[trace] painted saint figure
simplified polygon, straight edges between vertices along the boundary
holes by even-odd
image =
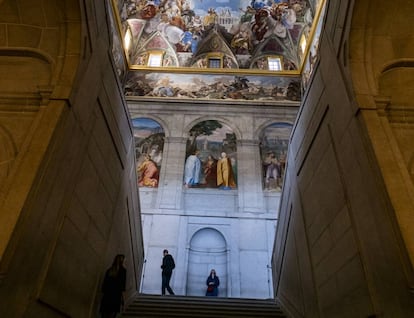
[[[139,166],[138,171],[138,186],[153,187],[158,187],[159,176],[158,169],[157,165],[155,163],[148,154],[144,154],[144,162]]]
[[[276,155],[272,152],[270,152],[267,157],[264,163],[265,165],[265,189],[272,189],[281,190],[281,165],[279,161],[277,160]]]
[[[201,161],[199,158],[200,151],[199,150],[195,150],[192,155],[190,155],[187,159],[185,163],[184,178],[184,183],[185,187],[189,188],[190,187],[198,186],[200,182],[201,166]]]
[[[211,155],[209,155],[204,165],[204,173],[206,184],[207,187],[211,187],[216,188],[217,186],[217,160]]]
[[[228,158],[226,153],[222,151],[221,155],[221,159],[218,161],[217,166],[217,186],[221,189],[228,190],[236,187],[232,166],[230,158]]]

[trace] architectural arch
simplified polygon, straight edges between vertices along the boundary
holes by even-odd
[[[380,85],[379,81],[382,74],[390,68],[396,68],[391,65],[398,65],[398,67],[406,67],[414,56],[413,45],[397,46],[397,43],[406,42],[410,43],[412,40],[412,36],[409,26],[409,19],[405,19],[406,26],[401,23],[401,19],[394,18],[398,16],[405,17],[404,11],[413,9],[414,4],[400,0],[392,3],[384,2],[380,4],[376,1],[371,1],[367,4],[355,3],[354,8],[354,12],[349,39],[349,63],[353,86],[357,99],[358,106],[363,107],[371,107],[375,105],[375,98],[380,92]],[[383,15],[383,12],[392,12],[395,14]],[[399,41],[393,41],[398,37]],[[383,18],[378,19],[379,15]]]
[[[281,123],[279,124],[289,125],[293,127],[294,122],[284,119],[278,120],[272,119],[268,119],[259,125],[255,130],[253,135],[255,140],[259,140],[264,130],[265,129],[271,125]]]
[[[220,279],[219,296],[226,297],[227,295],[228,267],[228,249],[226,240],[221,232],[212,227],[207,227],[200,229],[193,234],[189,242],[188,268],[187,273],[187,281],[186,294],[189,296],[204,296],[206,289],[206,279],[209,274],[211,269],[215,269]]]
[[[29,94],[33,94],[33,97],[42,103],[39,95],[42,93],[42,88],[47,88],[50,92],[53,76],[53,64],[41,54],[33,54],[33,51],[25,49],[21,50],[4,50],[0,51],[0,61],[3,64],[7,64],[7,69],[1,74],[7,74],[7,76],[3,76],[0,80],[1,87],[9,92],[11,87],[19,86],[24,93]]]
[[[409,171],[409,158],[414,150],[414,145],[405,141],[412,138],[414,112],[413,91],[406,89],[406,83],[414,82],[414,70],[413,65],[414,45],[401,45],[401,43],[412,43],[412,35],[409,24],[409,19],[399,19],[395,17],[406,17],[406,12],[414,11],[414,3],[408,3],[400,0],[395,3],[371,1],[367,4],[355,3],[352,23],[350,32],[349,59],[349,64],[356,101],[356,106],[359,110],[362,121],[365,126],[384,180],[384,184],[391,199],[395,216],[401,230],[404,242],[410,256],[411,264],[414,264],[414,238],[411,233],[414,227],[414,223],[411,216],[414,205],[414,183]],[[394,12],[383,16],[382,12]],[[393,182],[397,179],[403,182]]]
[[[5,213],[0,213],[2,228],[0,235],[0,274],[2,280],[0,312],[5,316],[49,316],[58,313],[68,316],[80,317],[89,315],[93,306],[95,287],[98,283],[108,248],[102,245],[92,252],[90,241],[76,230],[71,232],[67,220],[80,216],[79,211],[73,204],[82,201],[89,210],[92,195],[86,191],[76,193],[83,185],[80,173],[93,183],[88,185],[98,191],[96,160],[91,153],[92,144],[104,152],[102,144],[110,145],[101,166],[102,170],[110,169],[109,161],[120,169],[113,176],[123,200],[107,200],[99,210],[116,213],[128,223],[126,214],[136,212],[136,203],[127,195],[133,191],[121,189],[126,182],[119,181],[132,173],[124,168],[131,166],[125,155],[132,148],[130,144],[130,129],[120,96],[113,98],[118,91],[114,84],[111,89],[104,90],[116,82],[108,56],[109,43],[104,35],[98,37],[96,28],[99,24],[101,34],[106,32],[104,19],[97,24],[91,11],[100,6],[100,13],[105,12],[104,4],[73,0],[30,2],[19,2],[7,0],[1,2],[1,11],[3,16],[2,29],[7,31],[7,41],[3,37],[0,59],[1,86],[0,91],[0,127],[6,122],[11,138],[2,138],[0,149],[10,147],[10,139],[16,144],[15,160],[10,167],[14,175],[5,183],[0,196],[0,205]],[[87,291],[71,300],[67,293],[76,279],[76,275],[64,270],[70,267],[76,268],[81,263],[89,265],[80,270],[90,276],[77,287]],[[91,259],[79,262],[81,255],[73,257],[63,242],[78,240],[78,244],[95,256]],[[10,286],[20,285],[25,287],[9,294]],[[55,274],[60,272],[59,287],[55,284]],[[109,235],[103,234],[101,242],[109,242]],[[50,204],[50,197],[56,197],[54,204]],[[27,253],[28,249],[37,252]],[[65,167],[59,166],[65,161]]]
[[[24,49],[17,47],[11,47],[9,48],[1,48],[0,51],[0,56],[18,56],[31,57],[35,59],[41,60],[47,63],[48,64],[54,64],[56,59],[52,57],[49,52],[44,51],[36,48],[24,48]]]
[[[226,125],[230,128],[232,129],[236,136],[237,141],[238,140],[242,139],[243,136],[241,130],[236,126],[229,120],[228,119],[221,116],[214,116],[208,115],[210,116],[202,116],[197,118],[193,120],[185,126],[183,131],[185,135],[183,136],[187,138],[189,137],[189,132],[195,125],[204,121],[212,120],[216,120]]]
[[[81,25],[81,11],[78,0],[66,0],[58,5],[51,2],[43,2],[32,8],[34,11],[28,14],[24,3],[17,3],[11,0],[6,0],[0,5],[14,9],[7,10],[8,21],[19,21],[19,23],[5,23],[8,33],[9,40],[0,53],[0,71],[1,75],[0,104],[10,110],[3,120],[8,121],[16,121],[15,130],[9,130],[12,138],[18,138],[21,146],[17,150],[17,156],[24,150],[26,154],[20,163],[19,170],[15,177],[15,182],[9,185],[8,193],[12,193],[15,198],[20,197],[19,204],[9,206],[4,203],[8,213],[0,217],[0,223],[9,225],[4,228],[3,235],[0,239],[0,256],[4,251],[8,241],[19,218],[26,198],[41,162],[59,119],[67,105],[78,69],[82,44]],[[26,132],[22,133],[21,125],[17,124],[19,120],[25,120],[24,128]],[[8,203],[8,197],[0,199]],[[53,94],[53,101],[49,100]],[[41,105],[46,107],[40,110]]]
[[[39,103],[46,104],[45,98],[53,93],[55,98],[64,95],[68,96],[68,91],[62,88],[71,86],[76,75],[79,64],[79,54],[81,50],[82,42],[80,23],[80,10],[78,1],[66,0],[60,5],[47,2],[39,4],[30,15],[26,13],[25,3],[17,3],[7,0],[2,2],[2,6],[9,6],[7,2],[14,3],[9,5],[17,10],[6,10],[9,15],[9,20],[21,21],[18,23],[10,23],[8,30],[8,38],[13,40],[7,41],[7,45],[0,51],[0,59],[9,63],[1,63],[0,71],[3,75],[1,80],[2,84],[2,90],[11,93],[18,88],[19,95],[24,92],[38,95],[37,99],[31,100],[35,105]],[[20,70],[24,67],[25,71]],[[19,98],[16,94],[15,98]]]
[[[132,120],[140,118],[147,118],[152,120],[158,123],[162,128],[165,134],[166,139],[167,138],[171,136],[170,128],[168,124],[165,122],[166,121],[159,116],[158,116],[151,114],[131,114]]]

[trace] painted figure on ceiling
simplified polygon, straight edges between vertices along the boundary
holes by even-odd
[[[283,49],[276,48],[274,54],[284,56],[285,61],[297,55],[297,49],[298,37],[309,19],[304,15],[313,14],[315,9],[310,10],[312,5],[310,1],[302,0],[293,0],[289,1],[273,0],[231,1],[213,8],[210,1],[170,0],[157,0],[153,1],[141,0],[125,0],[119,8],[123,23],[129,19],[138,19],[145,20],[144,33],[136,34],[141,38],[135,40],[142,43],[153,35],[155,31],[160,31],[163,36],[172,46],[176,54],[183,53],[179,60],[181,66],[188,67],[192,56],[185,53],[196,54],[198,41],[206,37],[208,30],[214,25],[219,29],[233,53],[239,55],[234,64],[241,68],[250,68],[249,63],[243,63],[249,55],[256,54],[255,48],[273,35],[275,35],[284,41]],[[244,4],[246,8],[241,8]]]

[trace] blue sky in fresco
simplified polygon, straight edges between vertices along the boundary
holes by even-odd
[[[145,128],[148,129],[155,129],[161,126],[158,123],[152,119],[142,117],[137,119],[132,119],[133,125],[135,127]]]
[[[215,8],[217,13],[220,14],[220,12],[226,8],[229,8],[233,16],[240,16],[241,12],[239,8],[245,9],[250,4],[250,0],[235,1],[227,0],[192,0],[193,7],[196,14],[204,17],[207,13],[209,8]]]

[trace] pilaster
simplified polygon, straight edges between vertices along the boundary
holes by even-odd
[[[181,209],[182,205],[183,187],[183,166],[186,143],[187,138],[179,137],[166,137],[164,145],[164,153],[167,154],[163,161],[160,178],[163,183],[159,185],[158,192],[157,208],[161,209],[171,209],[176,210]]]
[[[240,212],[255,212],[264,213],[265,206],[263,196],[261,180],[261,169],[260,171],[261,164],[259,144],[259,140],[249,140],[246,139],[242,140],[238,140],[237,146],[238,164],[238,181],[239,205]]]

